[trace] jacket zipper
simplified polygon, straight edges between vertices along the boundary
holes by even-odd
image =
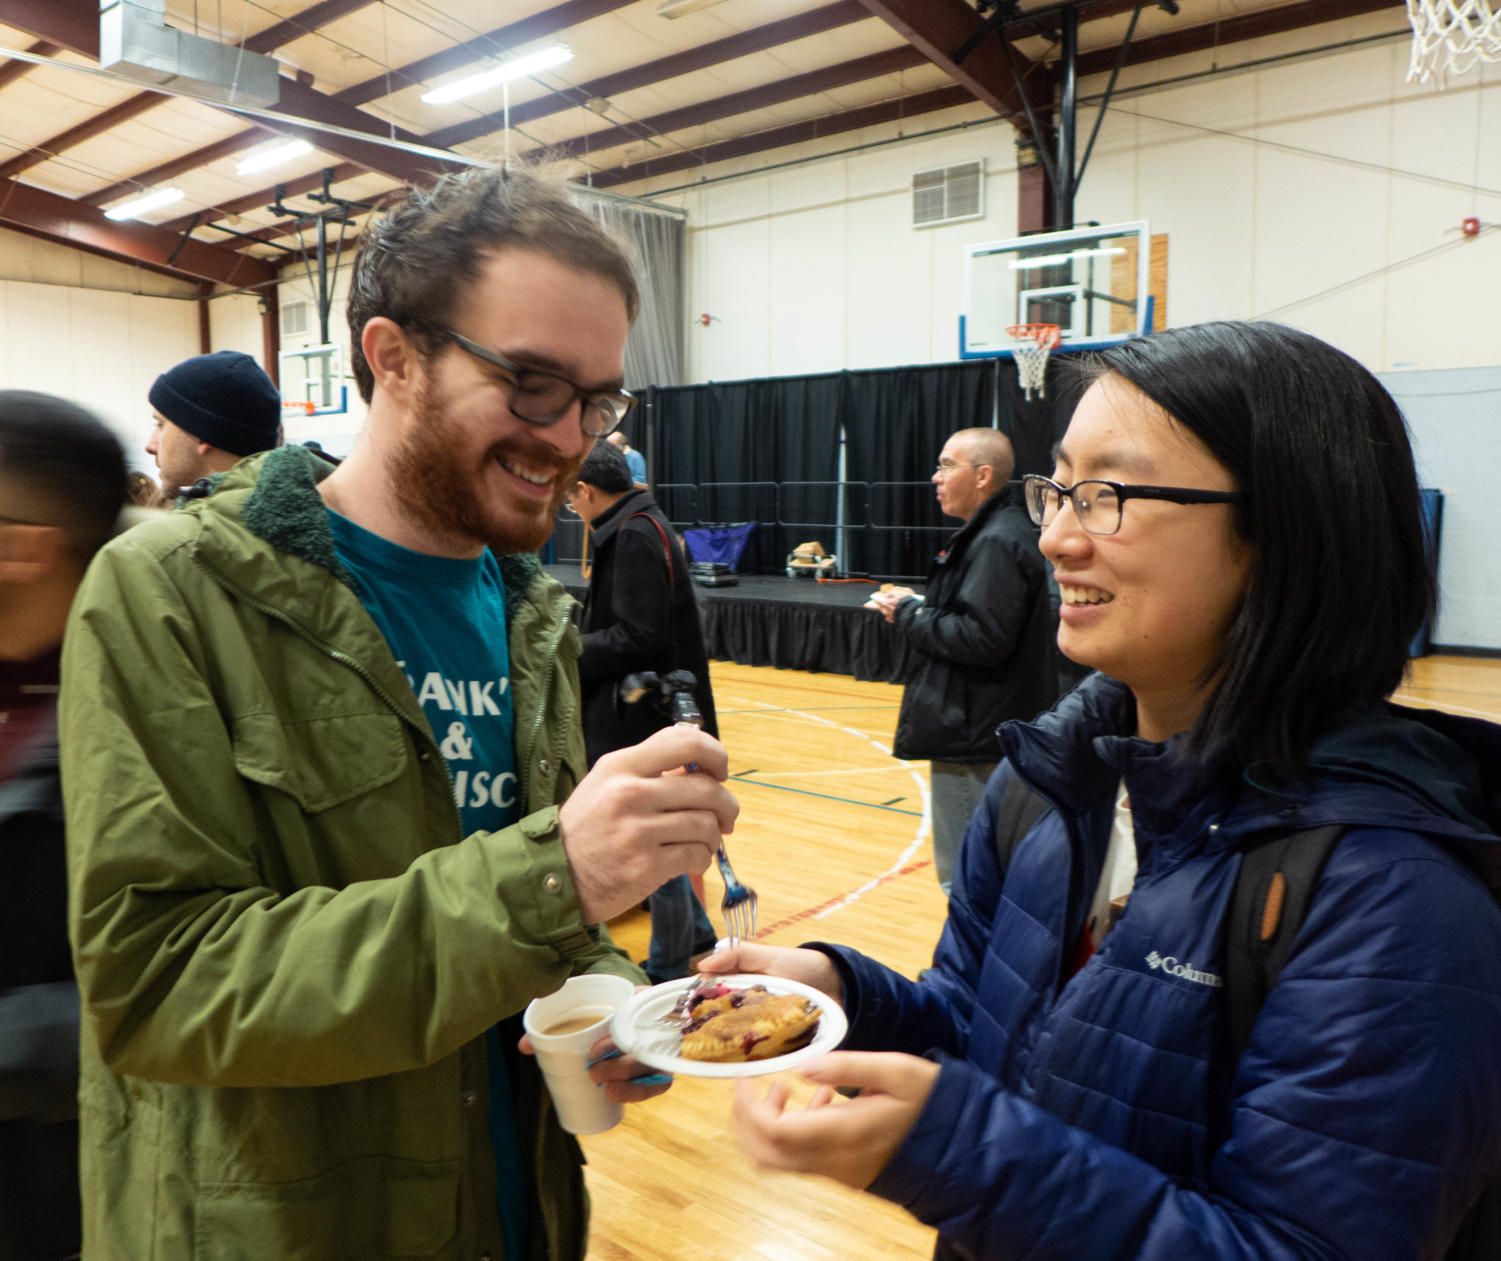
[[[525,755],[528,763],[525,782],[527,799],[522,806],[522,814],[529,813],[533,794],[530,789],[533,755],[536,750],[545,712],[555,684],[556,671],[549,667],[546,687],[540,691]],[[564,615],[558,619],[555,630],[542,660],[546,663],[554,661],[559,647],[568,627],[568,617]]]

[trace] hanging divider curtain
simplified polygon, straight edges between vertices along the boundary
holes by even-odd
[[[945,439],[958,429],[996,424],[1011,437],[1017,452],[1017,473],[1052,471],[1052,452],[1079,392],[1080,375],[1058,355],[1049,364],[1045,398],[1025,401],[1010,359],[989,360],[651,389],[633,443],[651,449],[654,493],[677,528],[755,520],[759,524],[741,561],[742,572],[782,572],[787,555],[797,544],[815,540],[839,556],[845,572],[920,579],[958,521],[939,513],[930,477]],[[841,539],[835,532],[840,429],[845,433],[849,490],[844,508],[848,529]]]
[[[800,482],[832,483],[837,479],[840,389],[838,375],[729,382],[653,391],[653,430],[658,449],[658,499],[679,529],[692,525],[755,521],[759,524],[740,562],[744,571],[774,572],[784,567],[787,552],[802,539],[787,540],[798,528],[779,529],[777,519],[834,522],[834,491],[779,485]],[[826,534],[825,547],[833,551],[833,529],[811,531],[808,538]]]
[[[847,373],[847,469],[850,480],[869,483],[869,518],[875,528],[861,532],[860,547],[851,558],[850,569],[859,572],[910,577],[923,576],[947,536],[959,523],[939,512],[930,478],[946,437],[962,428],[991,426],[994,411],[996,362],[986,360],[969,362]]]

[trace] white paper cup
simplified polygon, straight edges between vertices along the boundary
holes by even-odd
[[[635,993],[635,985],[626,977],[604,974],[571,977],[558,992],[532,1001],[525,1010],[523,1024],[529,1035],[563,1129],[574,1134],[594,1134],[613,1128],[623,1117],[623,1105],[607,1100],[604,1086],[591,1081],[587,1068],[590,1047],[607,1032],[614,1013]]]

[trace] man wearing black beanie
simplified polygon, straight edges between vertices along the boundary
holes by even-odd
[[[250,355],[225,350],[188,359],[156,378],[148,394],[155,424],[145,450],[156,459],[163,493],[171,501],[200,478],[228,470],[243,457],[279,446],[282,400],[273,382]]]

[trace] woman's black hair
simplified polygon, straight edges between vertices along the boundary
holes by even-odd
[[[1090,374],[1127,380],[1205,444],[1249,497],[1235,512],[1235,527],[1256,549],[1251,584],[1207,677],[1219,678],[1184,746],[1191,760],[1255,768],[1258,781],[1297,778],[1313,741],[1351,711],[1378,702],[1401,683],[1412,639],[1435,610],[1436,588],[1423,525],[1418,482],[1406,425],[1396,403],[1372,373],[1348,355],[1306,333],[1273,323],[1221,322],[1185,327],[1113,346],[1094,357]]]

